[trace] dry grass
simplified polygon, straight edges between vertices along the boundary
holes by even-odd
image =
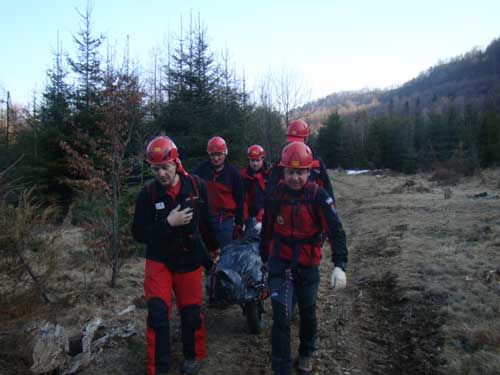
[[[54,271],[57,248],[54,244],[54,235],[39,230],[48,223],[51,212],[51,209],[42,209],[31,197],[30,192],[22,192],[17,205],[8,204],[5,200],[0,200],[0,291],[3,297],[0,306],[7,315],[17,314],[17,310],[24,311],[34,306],[40,301],[49,302],[46,290],[48,279]],[[17,303],[12,310],[13,301]]]
[[[369,282],[380,281],[387,272],[395,275],[396,283],[391,293],[398,293],[405,304],[395,307],[389,300],[387,308],[398,317],[393,323],[398,325],[400,330],[411,330],[405,317],[412,316],[424,325],[422,329],[433,320],[439,320],[439,326],[427,332],[436,337],[433,355],[437,358],[435,366],[429,374],[436,372],[451,374],[495,374],[500,373],[500,288],[500,280],[495,276],[500,260],[500,199],[474,199],[469,197],[481,191],[496,192],[499,169],[482,171],[481,175],[465,179],[453,188],[453,194],[450,199],[444,199],[440,186],[442,181],[423,190],[422,194],[415,194],[415,186],[427,186],[427,176],[412,176],[414,183],[409,186],[406,177],[387,177],[383,179],[366,176],[333,176],[334,186],[339,192],[338,202],[347,201],[339,210],[350,228],[352,245],[352,260],[359,263],[353,271],[353,276]],[[423,316],[417,317],[419,304],[427,308]],[[369,189],[371,194],[363,194]]]

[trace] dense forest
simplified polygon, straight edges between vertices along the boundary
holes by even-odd
[[[102,250],[103,258],[118,270],[121,255],[135,250],[128,228],[134,198],[143,181],[151,177],[143,161],[144,146],[155,134],[167,134],[176,142],[183,162],[188,170],[206,157],[206,142],[213,135],[223,136],[229,144],[229,160],[240,166],[245,163],[245,150],[250,144],[258,143],[264,146],[270,159],[276,160],[284,143],[284,129],[288,120],[302,116],[313,125],[314,130],[310,142],[330,168],[388,168],[408,173],[424,170],[446,170],[457,176],[473,173],[477,168],[496,165],[500,162],[500,40],[495,40],[483,51],[477,49],[431,68],[414,79],[395,89],[335,94],[293,110],[285,100],[287,92],[276,98],[264,85],[252,101],[244,80],[233,73],[227,52],[218,58],[208,45],[206,29],[200,20],[191,18],[165,50],[157,50],[150,74],[139,74],[138,66],[131,61],[127,47],[121,59],[109,44],[104,59],[105,38],[92,29],[91,9],[81,15],[81,27],[74,36],[75,55],[71,55],[58,44],[46,76],[46,86],[41,96],[34,98],[31,108],[18,108],[6,97],[1,100],[0,175],[2,205],[16,203],[24,190],[43,207],[56,207],[56,217],[86,226],[94,248]]]

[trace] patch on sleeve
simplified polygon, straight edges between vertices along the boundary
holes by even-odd
[[[159,202],[155,204],[156,211],[157,210],[165,209],[165,207],[164,202]]]
[[[334,213],[335,214],[337,214],[336,207],[335,208],[335,203],[332,197],[328,197],[326,201],[325,202],[329,205],[331,209]]]

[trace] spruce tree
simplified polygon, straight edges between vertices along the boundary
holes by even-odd
[[[75,125],[79,130],[89,134],[95,132],[97,123],[100,118],[100,111],[101,93],[103,89],[103,82],[104,76],[101,67],[99,48],[104,40],[104,36],[96,36],[93,34],[91,18],[92,10],[91,6],[88,2],[85,13],[78,12],[81,19],[81,28],[73,38],[77,48],[77,59],[68,58],[68,61],[71,68],[76,77],[77,84],[73,97],[73,102],[75,110],[75,117],[74,121]]]

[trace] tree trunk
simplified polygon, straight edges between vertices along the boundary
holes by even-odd
[[[119,265],[120,250],[118,243],[118,178],[117,173],[118,175],[117,159],[118,155],[116,143],[116,139],[114,138],[112,146],[112,199],[111,228],[112,232],[111,239],[112,265],[111,287],[114,287],[116,285],[116,281]]]

